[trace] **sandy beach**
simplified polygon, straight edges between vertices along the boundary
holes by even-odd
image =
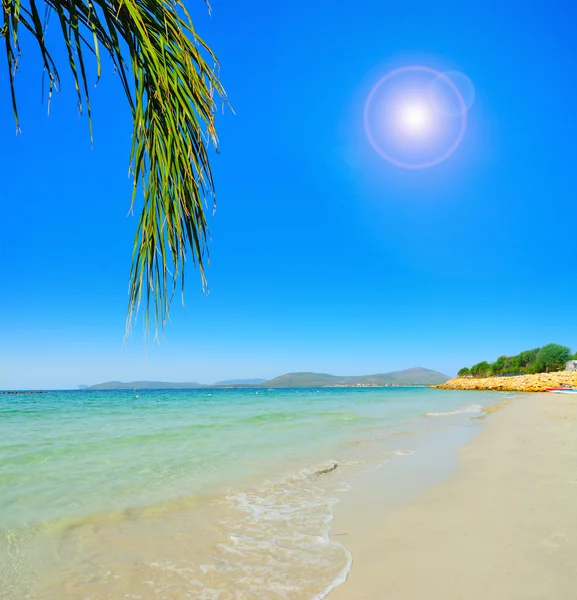
[[[330,600],[372,599],[415,600],[421,598],[433,600],[569,600],[577,596],[577,402],[574,397],[551,394],[523,394],[512,398],[486,414],[484,426],[478,436],[461,449],[458,466],[441,483],[421,492],[419,481],[430,478],[436,462],[445,460],[441,452],[414,460],[411,470],[411,480],[395,475],[393,465],[389,474],[370,474],[360,481],[337,508],[333,531],[354,555],[353,567],[347,581],[330,595]],[[413,497],[407,504],[401,500],[407,494]],[[504,397],[496,394],[496,403]]]
[[[343,599],[400,600],[573,600],[577,586],[577,469],[576,402],[569,396],[401,388],[377,390],[285,390],[256,395],[253,391],[142,391],[137,399],[124,392],[60,392],[16,401],[44,418],[23,418],[12,400],[4,403],[0,454],[7,477],[0,481],[0,597],[7,600],[61,600],[135,598],[146,600],[199,598],[281,600]],[[18,440],[28,440],[23,452]]]

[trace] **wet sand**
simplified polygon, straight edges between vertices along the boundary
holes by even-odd
[[[571,600],[577,596],[577,402],[575,397],[552,394],[519,395],[486,415],[483,430],[461,449],[458,466],[453,474],[439,473],[446,480],[425,491],[420,489],[446,459],[441,451],[416,458],[411,468],[398,473],[373,472],[365,475],[338,506],[332,530],[353,554],[353,566],[347,581],[329,595],[331,600],[371,599],[428,600]]]

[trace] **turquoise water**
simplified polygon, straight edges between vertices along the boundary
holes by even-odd
[[[354,468],[374,468],[384,461],[412,452],[420,435],[437,435],[448,427],[470,423],[483,406],[495,402],[495,394],[451,392],[421,388],[326,388],[277,390],[251,389],[101,391],[70,391],[33,395],[0,395],[0,574],[9,583],[6,598],[74,597],[93,598],[139,597],[144,598],[319,598],[346,570],[351,561],[346,548],[329,539],[329,525],[339,494],[345,493]],[[307,564],[311,571],[298,585],[293,581]],[[254,592],[256,580],[261,581],[259,595]]]

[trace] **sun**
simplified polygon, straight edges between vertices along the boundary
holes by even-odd
[[[435,166],[449,158],[459,147],[466,132],[468,107],[459,88],[447,74],[426,66],[414,65],[398,68],[387,73],[373,85],[365,101],[363,115],[364,129],[371,147],[384,159],[395,166],[407,169],[423,169]]]
[[[422,101],[410,101],[402,104],[398,111],[397,119],[404,132],[413,135],[419,135],[426,134],[432,128],[434,117],[433,112],[426,102]]]

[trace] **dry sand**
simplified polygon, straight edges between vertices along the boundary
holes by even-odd
[[[569,600],[577,599],[577,396],[552,394],[522,395],[486,416],[485,426],[478,436],[461,450],[459,468],[445,482],[418,494],[409,503],[391,510],[382,509],[389,502],[388,479],[374,474],[358,485],[338,507],[333,531],[353,553],[353,567],[347,581],[330,594],[329,600],[352,600],[358,598],[374,600]],[[418,478],[419,468],[404,468],[405,478]]]

